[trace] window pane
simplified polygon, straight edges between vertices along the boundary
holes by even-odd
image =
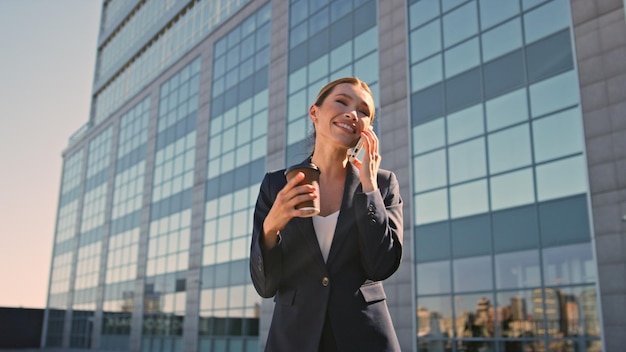
[[[440,147],[445,146],[444,119],[439,117],[438,119],[413,127],[413,153],[417,154]]]
[[[538,250],[531,250],[527,251],[517,252],[499,254],[495,256],[496,282],[496,289],[526,288],[537,287],[541,285],[541,280],[539,260],[539,254]]]
[[[450,184],[485,176],[486,172],[485,147],[485,138],[478,138],[449,148],[450,168]]]
[[[447,293],[451,292],[451,273],[450,262],[446,260],[446,261],[423,263],[418,264],[416,269],[417,281],[417,294],[420,295]]]
[[[482,39],[483,61],[487,62],[497,57],[505,54],[522,46],[521,23],[518,17],[501,25],[482,34]],[[509,2],[498,1],[498,3],[507,3]]]
[[[484,133],[483,113],[482,104],[480,104],[457,112],[449,115],[447,118],[448,136],[448,143],[454,143],[462,140],[480,135]]]
[[[442,80],[443,79],[442,62],[441,55],[436,55],[436,56],[411,67],[411,75],[412,93],[432,85]]]
[[[451,77],[480,64],[480,52],[478,39],[476,38],[447,50],[444,54],[446,74],[446,77]]]
[[[487,0],[480,0],[479,5],[480,9],[481,29],[484,29],[492,26],[498,23],[519,13],[519,5],[518,1]]]
[[[482,256],[480,257],[473,257],[460,259],[456,259],[453,261],[454,277],[454,284],[455,292],[487,290],[493,289],[492,280],[492,269],[491,256]]]
[[[488,197],[486,181],[484,180],[477,181],[453,187],[450,189],[451,207],[451,217],[456,218],[476,214],[483,213],[488,211]]]
[[[539,162],[583,151],[583,143],[582,120],[579,108],[575,108],[554,115],[536,120],[532,123],[535,157],[535,161]]]
[[[489,132],[519,122],[523,121],[528,119],[528,113],[526,87],[513,92],[497,97],[486,102],[487,128]]]
[[[555,0],[529,12],[524,15],[524,22],[525,40],[527,44],[535,41],[541,38],[565,28],[569,27],[571,16],[568,0]]]
[[[451,12],[443,17],[444,25],[444,39],[445,47],[448,47],[470,37],[478,32],[478,21],[475,1],[473,1]]]
[[[490,182],[491,192],[491,204],[492,210],[498,210],[533,203],[535,198],[534,195],[534,183],[532,169],[526,169],[494,177],[492,177]]]
[[[565,285],[583,283],[593,283],[597,281],[596,272],[596,268],[590,243],[583,243],[579,244],[546,248],[543,251],[543,265],[545,285]]]
[[[453,336],[453,324],[449,323],[453,321],[452,310],[452,301],[450,296],[440,296],[438,297],[418,297],[416,302],[417,306],[417,315],[418,337],[433,338],[444,338]],[[431,341],[424,339],[418,339],[420,351],[429,351],[428,347],[434,345],[438,346],[443,342],[437,341]]]
[[[415,196],[415,214],[416,224],[420,225],[449,219],[448,218],[448,204],[447,189],[444,189],[421,194]]]
[[[409,17],[410,25],[411,29],[415,28],[424,23],[434,18],[439,15],[439,3],[436,1],[419,1],[409,6]]]
[[[527,123],[522,125],[489,135],[488,139],[489,149],[489,169],[491,174],[497,173],[526,165],[530,165],[532,161],[531,154],[529,127]]]
[[[587,182],[585,172],[586,172],[585,159],[581,156],[574,157],[542,165],[536,167],[538,201],[543,201],[587,192]]]
[[[426,57],[441,51],[441,40],[440,21],[436,20],[415,31],[410,34],[410,47],[411,56],[410,58],[412,64]]]
[[[493,313],[495,307],[493,307],[494,300],[491,293],[477,293],[479,294],[457,295],[454,298],[454,305],[457,322],[456,326],[458,330],[456,332],[458,337],[479,338],[495,337],[495,317]],[[495,351],[494,346],[490,343],[479,341],[460,341],[460,345],[458,351],[486,351],[490,352]],[[460,325],[459,322],[465,322]]]
[[[414,165],[415,189],[417,192],[439,187],[446,185],[446,158],[444,149],[414,158]]]
[[[503,292],[497,293],[497,299],[498,313],[503,312],[498,316],[499,324],[502,328],[498,330],[500,336],[510,338],[522,338],[539,336],[538,331],[539,327],[543,326],[543,312],[541,290],[536,289],[534,290],[526,290]],[[522,349],[522,351],[531,351],[536,349]],[[516,346],[520,346],[522,342],[516,342]],[[540,346],[543,347],[543,341]],[[508,348],[505,352],[509,352]]]

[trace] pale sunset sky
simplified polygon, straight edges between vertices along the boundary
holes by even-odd
[[[0,307],[44,308],[46,300],[62,168],[62,152],[67,147],[69,136],[88,120],[90,107],[102,0],[0,0],[0,263]]]

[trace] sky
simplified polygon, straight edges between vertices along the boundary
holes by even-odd
[[[44,308],[46,303],[62,167],[62,152],[67,146],[70,135],[87,122],[90,109],[102,0],[0,0],[0,307]]]

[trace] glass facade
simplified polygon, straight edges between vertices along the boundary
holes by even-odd
[[[601,351],[597,299],[597,269],[593,258],[587,199],[587,170],[583,154],[584,144],[577,77],[573,63],[572,32],[568,1],[422,1],[409,2],[409,59],[411,106],[417,323],[419,351],[434,351],[446,349],[495,351],[542,350],[573,350]]]
[[[42,346],[115,351],[262,351],[274,303],[259,298],[250,281],[249,257],[251,223],[259,186],[265,171],[299,162],[308,156],[313,145],[308,109],[320,88],[332,79],[355,75],[371,86],[378,111],[375,125],[384,158],[381,167],[394,171],[403,186],[405,255],[400,270],[385,282],[388,304],[403,350],[438,352],[489,351],[603,351],[598,264],[594,244],[581,94],[569,0],[411,0],[400,3],[378,0],[211,1],[207,0],[104,0],[91,117],[71,138],[64,155]]]

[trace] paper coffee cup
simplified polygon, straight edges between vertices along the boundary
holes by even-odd
[[[288,168],[285,172],[287,182],[300,172],[304,173],[305,177],[298,185],[310,184],[314,186],[317,197],[307,201],[297,204],[295,209],[305,209],[314,211],[303,216],[304,217],[311,217],[320,213],[320,208],[319,179],[320,171],[319,169],[314,163],[305,163],[294,165]]]

